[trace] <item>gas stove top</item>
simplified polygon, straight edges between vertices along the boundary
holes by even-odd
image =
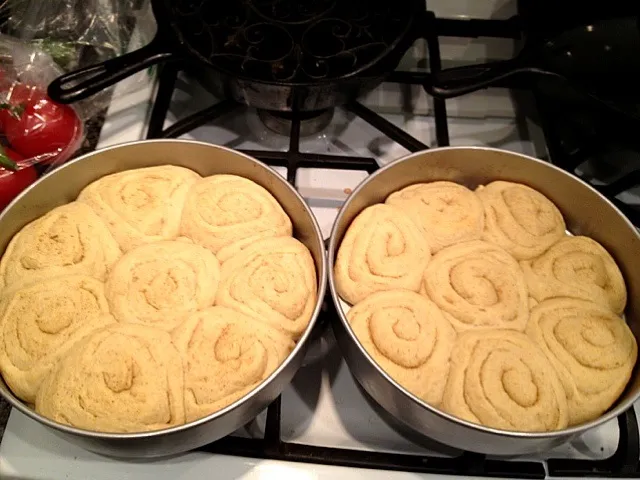
[[[413,151],[444,145],[489,145],[547,159],[589,179],[621,206],[634,222],[635,174],[623,174],[610,186],[590,169],[589,154],[571,158],[553,116],[536,93],[528,90],[494,89],[446,102],[429,99],[421,88],[427,70],[441,68],[440,53],[467,38],[486,36],[501,40],[515,35],[510,22],[432,19],[439,25],[425,45],[415,46],[389,81],[367,97],[319,115],[286,115],[260,111],[213,97],[176,66],[165,67],[147,89],[121,97],[117,90],[101,134],[100,147],[143,138],[175,137],[195,139],[239,149],[267,163],[298,189],[314,211],[326,239],[342,202],[363,178],[380,167]],[[338,351],[329,324],[336,314],[328,298],[319,321],[317,337],[302,367],[287,390],[263,414],[235,434],[190,453],[158,461],[122,462],[94,455],[64,441],[18,412],[12,412],[0,449],[0,478],[46,479],[182,478],[303,479],[355,478],[405,480],[416,478],[451,478],[443,475],[514,478],[639,477],[640,442],[635,409],[555,450],[519,458],[490,458],[474,453],[458,451],[428,441],[394,422],[368,398],[351,376]]]

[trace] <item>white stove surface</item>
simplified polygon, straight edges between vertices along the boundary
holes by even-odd
[[[216,472],[229,479],[371,479],[408,480],[420,478],[436,479],[452,477],[267,461],[202,453],[191,453],[163,460],[128,462],[114,460],[90,453],[59,438],[34,421],[14,410],[11,414],[0,448],[0,479],[169,479],[222,478]],[[341,358],[330,330],[312,347],[305,364],[282,396],[282,436],[284,441],[314,445],[411,454],[446,455],[455,453],[428,445],[416,436],[383,418],[377,408],[364,397]],[[492,90],[468,96],[459,102],[447,101],[451,145],[486,145],[504,148],[540,157],[546,155],[537,126],[520,119],[508,91]],[[409,153],[360,119],[338,109],[329,127],[318,134],[301,140],[301,151],[373,157],[382,165]],[[394,85],[386,84],[362,101],[429,146],[435,146],[434,118],[423,115],[431,110],[426,96],[416,89],[403,90]],[[184,137],[225,145],[233,148],[286,150],[289,139],[266,130],[253,109],[241,108],[235,112]],[[310,205],[327,237],[342,201],[367,174],[363,172],[300,169],[297,180],[300,191]],[[155,85],[151,80],[146,88],[133,94],[119,95],[117,90],[102,133],[100,147],[144,138]],[[544,456],[605,459],[614,452],[618,442],[618,427],[615,420]],[[182,78],[172,104],[166,127],[177,119],[215,101],[194,83]],[[236,435],[259,435],[264,428],[265,413]],[[403,108],[396,108],[387,99],[401,95]]]

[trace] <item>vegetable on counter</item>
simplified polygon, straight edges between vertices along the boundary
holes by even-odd
[[[35,165],[50,165],[64,163],[77,150],[82,139],[82,124],[74,109],[67,105],[59,104],[51,100],[41,88],[17,82],[11,84],[5,81],[3,74],[0,70],[0,211],[23,190],[37,179],[38,175]]]
[[[65,162],[76,149],[82,134],[82,126],[80,120],[71,106],[59,104],[51,100],[44,91],[38,88],[15,82],[6,92],[6,98],[4,103],[0,103],[0,131],[5,137],[11,147],[25,158],[39,157],[40,163]]]

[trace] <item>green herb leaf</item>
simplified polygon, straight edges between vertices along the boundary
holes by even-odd
[[[11,115],[15,118],[19,120],[24,112],[26,108],[26,104],[24,103],[20,103],[20,104],[15,106],[12,110]]]
[[[2,152],[1,154],[0,152],[0,166],[6,169],[14,172],[18,170],[18,166],[16,162],[9,158],[6,154],[7,153]]]
[[[45,38],[46,39],[35,39],[31,42],[35,47],[40,49],[51,56],[54,61],[59,65],[64,68],[71,66],[72,67],[78,55],[78,47],[75,43],[59,41]]]
[[[26,103],[21,103],[17,105],[13,105],[9,103],[4,103],[4,102],[0,104],[0,110],[8,110],[11,116],[19,120],[24,112],[26,108]]]

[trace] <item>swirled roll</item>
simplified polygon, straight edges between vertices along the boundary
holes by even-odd
[[[168,330],[174,329],[186,315],[213,305],[218,287],[220,274],[219,262],[211,252],[203,247],[182,241],[166,241],[144,245],[128,252],[115,264],[106,284],[106,296],[113,314],[121,322],[144,324]]]
[[[541,193],[525,185],[501,181],[496,181],[484,186],[479,187],[476,191],[483,205],[485,213],[485,226],[482,239],[498,245],[513,255],[516,259],[521,260],[531,259],[541,254],[564,236],[566,228],[562,215],[556,206]]]
[[[533,260],[521,262],[531,296],[539,301],[556,297],[569,297],[592,301],[606,307],[619,314],[623,312],[627,298],[626,286],[622,275],[616,263],[607,251],[597,242],[587,237],[577,236],[566,236],[540,256]]]
[[[288,336],[271,327],[228,307],[215,306],[192,315],[173,332],[174,341],[183,358],[185,373],[185,404],[187,421],[192,421],[215,412],[231,404],[251,391],[278,368],[292,350],[295,344]]]
[[[384,204],[376,204],[365,209],[355,218],[347,230],[338,251],[334,271],[337,292],[343,299],[352,304],[356,304],[371,294],[380,291],[398,289],[417,291],[420,287],[422,275],[431,257],[429,246],[426,242],[424,233],[421,227],[413,222],[410,217],[401,210],[393,206]]]
[[[491,427],[507,430],[529,432],[542,432],[566,428],[568,419],[567,399],[561,383],[552,365],[535,343],[521,332],[500,329],[487,331],[469,331],[459,336],[458,341],[451,354],[451,368],[442,404],[444,410],[465,420]]]
[[[131,324],[115,324],[95,332],[76,344],[43,383],[36,399],[36,411],[42,415],[61,423],[88,430],[103,432],[142,432],[172,427],[185,423],[183,367],[181,358],[168,333],[153,327]]]
[[[523,272],[515,259],[499,247],[483,241],[473,241],[459,244],[443,249],[434,256],[424,272],[424,289],[429,297],[443,310],[458,332],[470,329],[503,328],[524,331],[529,313],[529,299]]]
[[[415,184],[393,193],[387,198],[386,203],[398,207],[411,216],[414,221],[422,226],[428,243],[434,253],[448,246],[461,242],[480,239],[484,228],[484,213],[482,204],[476,194],[462,185],[446,181],[439,181],[430,183]]]
[[[384,371],[409,391],[430,404],[437,406],[441,402],[449,371],[450,354],[456,339],[455,331],[436,305],[422,295],[405,290],[391,290],[372,294],[349,310],[347,317],[352,328],[359,341]]]
[[[257,235],[248,237],[230,244],[222,248],[215,254],[217,259],[222,263],[234,256],[240,253],[248,247],[261,240],[267,237],[263,235]]]
[[[125,252],[139,245],[158,241],[175,239],[179,235],[181,216],[187,194],[192,186],[201,178],[197,173],[182,167],[166,165],[124,171],[103,177],[84,188],[77,200],[91,206],[106,223],[117,241]]]
[[[567,395],[569,410],[569,424],[574,425],[597,418],[609,408],[622,393],[629,380],[637,358],[637,344],[633,334],[625,322],[606,308],[587,301],[565,298],[558,298],[543,301],[532,310],[526,333],[539,345],[558,373]]]
[[[268,324],[296,339],[303,333],[309,323],[316,305],[317,293],[317,282],[314,261],[306,247],[299,241],[291,237],[279,237],[260,240],[223,263],[221,267],[221,280],[215,304],[233,308],[257,320]]]
[[[200,180],[194,187],[187,198],[182,218],[181,233],[215,253],[224,247],[248,237],[272,237],[292,235],[292,225],[290,219],[278,202],[266,189],[254,182],[245,178],[233,175],[215,175]]]
[[[14,394],[29,403],[33,403],[42,381],[60,359],[75,342],[97,329],[114,322],[110,315],[104,293],[104,284],[92,277],[72,275],[50,279],[18,289],[7,291],[0,301],[0,371]]]
[[[74,202],[58,207],[27,225],[13,237],[0,262],[0,287],[16,287],[20,284],[35,282],[58,276],[78,274],[91,276],[103,281],[110,267],[121,255],[119,248],[106,226],[91,208],[81,203]]]

